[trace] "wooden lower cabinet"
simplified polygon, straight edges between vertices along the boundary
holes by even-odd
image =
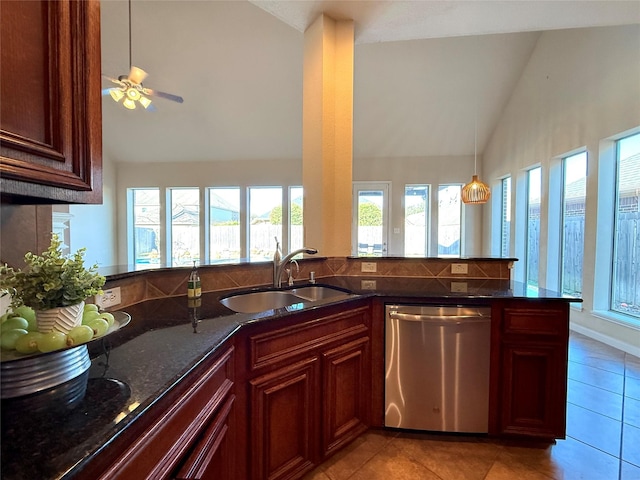
[[[177,392],[170,392],[138,421],[131,425],[131,429],[126,430],[75,477],[82,479],[126,480],[159,479],[201,480],[216,479],[235,479],[235,438],[234,415],[235,405],[234,384],[234,349],[232,345],[210,363],[192,374],[181,383]]]
[[[325,315],[312,317],[307,321],[285,322],[281,328],[259,329],[249,333],[247,340],[250,361],[248,368],[257,373],[249,375],[248,447],[247,458],[249,478],[256,480],[298,479],[366,430],[370,424],[371,394],[370,339],[371,310],[367,302],[366,307],[360,306],[346,310],[328,307]]]
[[[312,468],[317,460],[317,434],[319,375],[319,361],[317,357],[313,357],[266,374],[251,381],[251,408],[253,413],[251,419],[251,479],[284,479],[297,478]]]
[[[371,388],[367,381],[367,374],[370,370],[370,341],[369,337],[364,337],[322,353],[323,378],[322,431],[322,450],[324,459],[357,437],[367,429],[367,418],[368,406],[371,402]]]
[[[565,438],[566,426],[567,361],[568,357],[568,304],[560,303],[553,307],[543,306],[536,308],[524,302],[512,302],[503,307],[499,313],[500,337],[500,349],[499,420],[500,424],[499,433],[503,435],[514,435],[552,439]]]

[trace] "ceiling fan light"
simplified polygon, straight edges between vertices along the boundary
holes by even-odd
[[[131,82],[138,84],[142,83],[147,76],[148,74],[143,70],[137,67],[133,66],[131,66],[130,72],[128,78]]]
[[[138,101],[141,95],[140,92],[136,89],[131,87],[129,87],[126,92],[127,97],[133,101]]]
[[[150,99],[142,95],[141,94],[139,101],[142,106],[146,109],[147,109],[152,102]]]
[[[126,98],[123,103],[124,107],[131,110],[135,109],[136,107],[135,101],[129,98]]]
[[[112,97],[114,101],[118,102],[124,97],[124,93],[119,89],[117,88],[113,88],[109,90],[110,96]]]
[[[490,198],[491,194],[489,186],[480,180],[479,180],[477,175],[473,175],[471,182],[465,185],[462,189],[462,201],[466,204],[485,204]]]

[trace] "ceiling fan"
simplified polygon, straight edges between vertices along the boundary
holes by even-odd
[[[117,85],[109,88],[102,89],[102,96],[110,95],[114,101],[119,102],[123,99],[123,106],[131,110],[135,109],[138,102],[145,110],[156,110],[149,96],[153,96],[169,100],[183,104],[183,98],[180,96],[144,87],[142,83],[148,74],[140,68],[132,65],[131,58],[131,24],[131,0],[128,1],[129,26],[129,60],[130,70],[128,75],[122,75],[117,78],[101,75],[106,79]]]
[[[117,103],[124,98],[123,106],[132,110],[136,108],[136,102],[143,106],[146,110],[153,110],[155,109],[149,96],[153,96],[181,103],[183,103],[183,98],[180,96],[148,88],[143,86],[142,81],[147,77],[147,73],[143,70],[132,65],[128,75],[121,75],[117,79],[103,75],[104,77],[118,86],[107,88],[102,91],[103,95],[109,94]]]

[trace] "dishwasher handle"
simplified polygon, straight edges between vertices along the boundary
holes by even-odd
[[[458,323],[469,322],[475,322],[482,321],[486,322],[490,321],[490,316],[488,316],[478,313],[471,315],[438,315],[416,314],[403,313],[395,310],[388,311],[389,318],[394,318],[400,320],[419,322],[436,322],[440,323],[449,321]]]

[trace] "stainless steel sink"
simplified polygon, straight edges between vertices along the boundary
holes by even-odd
[[[237,313],[257,313],[273,309],[281,308],[304,302],[314,301],[329,298],[348,297],[352,294],[334,288],[322,286],[310,286],[284,290],[274,290],[255,292],[242,293],[223,298],[220,301],[223,305]]]
[[[292,294],[310,301],[312,301],[336,297],[347,297],[352,295],[344,291],[324,286],[308,286],[304,287],[296,288],[289,290]]]

